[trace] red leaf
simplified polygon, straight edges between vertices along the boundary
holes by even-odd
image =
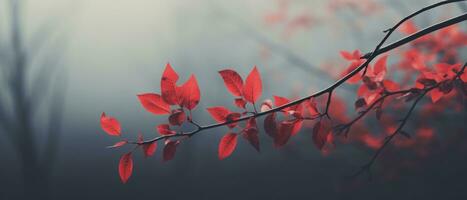
[[[147,94],[142,94],[138,95],[138,98],[143,107],[148,111],[152,113],[157,115],[166,114],[170,114],[170,105],[165,102],[161,97],[159,94],[151,93],[145,93]]]
[[[340,51],[341,56],[345,59],[347,60],[351,60],[349,61],[353,60],[353,56],[351,52],[344,51]]]
[[[307,104],[304,105],[307,107],[308,111],[311,116],[315,116],[320,115],[320,114],[315,101],[313,100],[315,99],[310,99]]]
[[[240,108],[244,109],[246,108],[246,104],[247,102],[242,98],[236,98],[235,101],[235,105]]]
[[[122,182],[125,183],[126,183],[131,175],[133,170],[133,166],[132,153],[130,152],[126,154],[125,154],[120,158],[119,165],[119,174]]]
[[[237,72],[236,72],[232,70],[229,69],[220,71],[219,72],[224,81],[224,83],[228,90],[235,96],[242,96],[243,85],[243,81],[241,77]]]
[[[277,148],[284,146],[288,141],[290,139],[293,128],[293,123],[286,121],[282,121],[284,122],[280,123],[279,130],[274,138],[274,143]]]
[[[170,64],[171,63],[167,63],[166,67],[163,73],[161,80],[161,95],[164,101],[171,105],[175,105],[179,103],[179,101],[177,93],[177,88],[176,83],[179,78],[177,73],[173,70]]]
[[[110,116],[106,116],[105,112],[103,112],[100,119],[101,127],[107,134],[114,136],[120,136],[121,132],[121,128],[120,124],[118,120]]]
[[[152,156],[155,152],[157,147],[157,143],[155,142],[154,142],[147,144],[143,144],[143,146],[142,146],[145,157],[147,157]]]
[[[382,72],[386,72],[386,63],[388,56],[386,55],[384,56],[383,56],[376,61],[374,67],[374,74],[376,75]]]
[[[291,133],[291,136],[293,136],[297,134],[301,129],[302,128],[303,120],[298,119],[293,121],[293,125]]]
[[[389,91],[395,91],[400,89],[399,83],[398,85],[397,83],[390,80],[383,80],[383,82],[382,82],[384,87]]]
[[[221,140],[219,144],[218,151],[218,156],[221,161],[229,156],[230,156],[236,147],[237,143],[237,134],[233,133],[229,133],[225,135],[224,135]]]
[[[327,140],[328,134],[330,134],[331,128],[332,130],[332,125],[330,121],[326,119],[322,119],[315,124],[313,128],[313,133],[312,138],[314,143],[316,147],[320,150],[323,148]]]
[[[433,103],[435,103],[445,94],[437,88],[436,88],[434,89],[430,92],[431,99]]]
[[[183,124],[186,119],[186,113],[181,110],[175,110],[169,117],[169,123],[174,126],[179,126]]]
[[[183,84],[180,89],[181,91],[181,106],[186,108],[190,110],[194,109],[198,104],[200,100],[200,92],[197,81],[194,75],[191,75],[188,81]]]
[[[462,75],[461,74],[460,78],[464,83],[467,83],[467,71],[464,71]]]
[[[275,113],[270,113],[272,114],[267,115],[264,121],[264,127],[265,131],[270,137],[275,138],[275,135],[276,137],[278,131],[277,124],[275,120]]]
[[[216,106],[218,107],[213,107],[207,108],[208,111],[215,121],[222,123],[226,121],[227,115],[231,113],[231,111],[226,108],[221,106]]]
[[[243,89],[243,93],[245,100],[251,103],[255,103],[261,95],[262,91],[262,83],[260,75],[256,67],[257,66],[255,66],[248,76],[245,82],[244,88]]]
[[[279,107],[286,104],[290,102],[290,100],[284,97],[277,96],[273,96],[274,100],[274,103],[276,107]],[[292,108],[289,107],[287,108],[282,109],[282,111],[288,111]]]
[[[129,142],[126,141],[120,141],[111,146],[106,147],[108,148],[117,148],[123,146]]]
[[[165,146],[163,150],[163,161],[168,161],[173,159],[175,155],[177,146],[179,143],[179,141],[171,141],[167,140]]]
[[[241,117],[241,114],[239,113],[231,113],[227,115],[226,120],[228,122],[236,120]],[[236,122],[232,123],[231,123],[227,125],[228,127],[232,129],[232,128],[236,127],[238,123]]]
[[[169,124],[161,124],[156,127],[158,132],[162,135],[171,135],[176,133],[175,131],[171,130]]]
[[[242,135],[258,152],[260,151],[260,147],[258,133],[258,129],[254,127],[250,128],[247,128],[242,134]]]

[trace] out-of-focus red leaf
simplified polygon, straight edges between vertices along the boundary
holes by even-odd
[[[120,178],[123,183],[126,183],[132,174],[133,168],[132,152],[125,154],[120,158],[119,165],[119,172]]]
[[[319,121],[314,125],[313,130],[312,138],[315,145],[319,150],[321,150],[325,144],[327,140],[328,134],[333,134],[331,133],[332,127],[332,125],[330,120],[326,119],[323,118],[323,119]]]
[[[227,88],[234,96],[238,96],[238,97],[242,96],[243,85],[243,81],[241,77],[237,72],[233,70],[228,69],[226,70],[219,71],[220,74],[224,81],[224,83]]]
[[[251,145],[259,152],[260,150],[259,144],[258,129],[256,121],[256,119],[252,117],[253,118],[249,118],[246,124],[246,126],[242,134],[245,139],[248,140]]]
[[[351,61],[360,60],[360,59],[362,56],[361,52],[359,50],[355,50],[351,52],[345,51],[340,51],[341,56],[345,59],[349,61]]]
[[[216,122],[222,123],[226,121],[227,115],[231,113],[231,111],[224,107],[220,106],[215,106],[217,107],[213,107],[207,108],[207,110]]]
[[[173,159],[175,155],[177,146],[178,146],[179,142],[179,141],[166,140],[164,149],[163,150],[163,161],[168,161]]]
[[[357,96],[361,97],[368,93],[369,91],[369,90],[366,84],[362,84],[358,89],[357,92]]]
[[[307,101],[305,105],[308,111],[311,116],[315,116],[320,115],[319,110],[318,111],[317,105],[314,99],[311,99]]]
[[[293,129],[294,125],[292,122],[286,121],[284,121],[280,123],[278,131],[274,138],[274,143],[275,147],[279,148],[284,146],[287,143],[291,136]]]
[[[293,121],[293,125],[291,133],[291,136],[293,136],[297,134],[301,129],[302,128],[303,120],[299,119],[297,119]]]
[[[348,60],[353,60],[353,56],[351,52],[344,51],[340,51],[341,56],[345,59]]]
[[[138,95],[138,98],[143,107],[148,111],[152,113],[157,115],[166,114],[170,114],[170,105],[168,104],[163,100],[159,94],[151,93],[144,93],[146,94],[142,94]]]
[[[385,73],[386,71],[386,64],[388,56],[386,55],[383,56],[376,61],[374,67],[374,72],[373,70],[374,74],[376,74]]]
[[[244,109],[246,108],[246,104],[247,102],[242,98],[236,98],[234,102],[237,107]]]
[[[290,102],[290,100],[284,97],[278,96],[273,96],[274,100],[274,103],[276,107],[279,107]]]
[[[264,112],[268,110],[272,109],[273,105],[273,102],[269,99],[266,100],[261,104],[260,109],[261,112]]]
[[[284,97],[278,96],[273,96],[274,100],[274,103],[276,107],[279,107],[286,104],[290,102],[290,100]],[[286,112],[292,109],[292,107],[290,107],[282,109],[282,111]]]
[[[101,127],[107,134],[114,136],[120,136],[121,132],[121,127],[119,121],[113,117],[109,116],[106,115],[104,111],[101,115],[100,121]]]
[[[224,135],[221,140],[219,144],[218,151],[218,156],[220,160],[222,160],[230,156],[235,149],[237,144],[237,134],[235,133],[229,133],[225,135]]]
[[[265,118],[263,126],[264,126],[265,131],[270,137],[275,138],[275,135],[276,137],[278,131],[277,124],[275,118],[275,113],[270,113],[272,114],[268,114]]]
[[[370,105],[377,99],[381,96],[379,93],[371,93],[371,94],[364,96],[364,99],[366,103],[366,105]]]
[[[170,129],[170,125],[168,124],[161,124],[156,127],[158,132],[162,135],[171,135],[176,133],[175,131]]]
[[[239,113],[230,113],[226,116],[226,120],[224,121],[229,122],[234,121],[240,118],[241,116],[241,114]],[[227,126],[232,129],[232,128],[236,127],[238,123],[236,122],[234,122],[227,125]]]
[[[245,82],[244,88],[243,89],[243,93],[245,100],[251,103],[255,103],[261,95],[262,91],[262,83],[261,78],[256,66],[255,66],[248,76]]]
[[[120,141],[111,146],[106,147],[108,148],[117,148],[123,146],[129,142],[126,141]]]
[[[342,75],[344,76],[348,74],[357,68],[362,64],[362,61],[354,61],[349,65]],[[347,82],[347,83],[351,84],[355,84],[359,82],[361,79],[361,75],[359,74],[355,74],[355,75],[348,79]]]
[[[155,152],[157,147],[157,143],[155,142],[150,142],[152,143],[144,144],[142,146],[145,157],[147,157],[152,156]]]
[[[461,74],[460,78],[464,83],[467,83],[467,71],[464,71],[462,75]]]
[[[445,94],[437,88],[436,88],[432,90],[431,89],[430,95],[432,102],[435,103]]]
[[[382,82],[384,86],[386,89],[387,90],[391,92],[399,90],[400,88],[399,84],[396,83],[396,82],[389,80],[383,80],[383,82]]]
[[[161,79],[161,95],[164,101],[169,104],[171,105],[175,105],[179,103],[179,99],[178,99],[176,82],[177,82],[179,78],[177,73],[173,70],[170,64],[171,63],[167,63]]]
[[[399,30],[403,33],[409,35],[414,33],[418,31],[418,29],[413,22],[414,21],[409,20],[405,22],[400,26]]]
[[[181,110],[177,110],[173,112],[172,113],[169,117],[169,123],[174,126],[179,126],[183,124],[186,119],[186,113]]]
[[[183,84],[180,89],[181,97],[181,106],[186,108],[190,110],[194,109],[198,104],[200,100],[200,92],[198,84],[196,79],[194,75],[191,75],[188,81]]]

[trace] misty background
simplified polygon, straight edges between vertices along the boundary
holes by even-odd
[[[359,49],[364,52],[371,51],[383,36],[382,32],[407,14],[437,1],[415,0],[379,0],[377,11],[368,13],[350,8],[330,12],[328,0],[291,0],[289,11],[292,15],[307,12],[317,19],[310,27],[297,30],[289,37],[284,36],[284,27],[265,24],[264,16],[277,10],[281,1],[265,0],[245,0],[227,1],[205,0],[190,1],[176,0],[0,0],[0,64],[2,71],[0,90],[5,115],[0,120],[14,128],[0,128],[0,199],[24,199],[32,197],[43,199],[270,199],[462,199],[467,197],[465,190],[466,171],[465,152],[435,154],[423,161],[423,168],[401,170],[396,179],[386,179],[376,163],[372,182],[363,177],[356,183],[345,178],[370,158],[374,150],[341,143],[331,155],[324,156],[312,145],[311,132],[305,129],[280,150],[274,149],[270,139],[260,133],[261,153],[257,152],[242,139],[231,157],[220,162],[217,157],[217,144],[227,129],[223,127],[206,131],[180,145],[174,160],[163,164],[161,156],[162,146],[160,142],[155,156],[145,159],[141,152],[135,153],[133,174],[128,184],[121,184],[118,175],[118,159],[129,147],[118,149],[105,149],[118,140],[102,132],[99,122],[100,113],[105,112],[121,121],[124,137],[134,139],[140,131],[147,138],[157,136],[154,126],[165,121],[165,117],[153,115],[143,109],[136,97],[138,93],[159,92],[160,78],[166,63],[170,62],[184,82],[192,73],[196,75],[201,91],[201,102],[194,111],[194,118],[202,124],[209,124],[213,122],[205,110],[208,106],[232,105],[232,98],[225,88],[217,71],[228,68],[236,69],[244,78],[254,65],[258,66],[263,80],[263,99],[276,95],[291,97],[302,96],[325,87],[335,79],[322,71],[331,70],[342,71],[346,66],[338,51]],[[466,11],[464,5],[450,4],[416,17],[417,26],[424,27]],[[460,118],[441,115],[438,121],[445,126],[455,125],[465,120],[465,113]],[[336,93],[352,104],[356,97],[350,85]],[[18,147],[25,141],[20,133],[28,132],[34,146]],[[7,83],[17,86],[22,92],[9,92]],[[26,182],[31,182],[32,191],[25,190]],[[395,34],[390,41],[398,40],[403,35]],[[23,86],[15,77],[22,74]],[[19,65],[24,66],[24,72],[17,72]],[[10,138],[6,132],[19,133]],[[27,62],[20,64],[16,55]],[[28,172],[34,178],[24,178]],[[17,16],[19,21],[12,20],[12,16]]]

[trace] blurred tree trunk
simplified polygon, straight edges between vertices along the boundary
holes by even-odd
[[[47,24],[33,36],[30,46],[25,44],[25,34],[22,16],[23,16],[23,0],[10,0],[8,5],[9,11],[9,32],[6,46],[0,46],[0,56],[2,71],[2,76],[0,88],[0,126],[15,150],[18,156],[24,191],[19,198],[33,197],[37,199],[48,199],[51,171],[57,152],[59,140],[60,122],[64,98],[64,83],[59,83],[59,87],[52,87],[56,67],[50,62],[38,64],[34,61],[38,53],[38,47],[43,47],[48,38],[51,27]],[[42,150],[37,141],[38,134],[41,133],[41,129],[34,126],[35,119],[44,120],[49,123],[44,126],[47,133],[44,146]],[[44,115],[34,118],[35,114],[43,101],[50,102]],[[31,74],[32,67],[41,67],[36,74]],[[50,88],[54,88],[52,94],[46,91]],[[63,74],[58,74],[58,78],[63,79]],[[54,54],[51,59],[58,59]]]

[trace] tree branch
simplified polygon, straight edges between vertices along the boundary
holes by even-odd
[[[422,36],[451,25],[459,23],[466,20],[467,18],[467,13],[463,13],[462,15],[449,19],[437,24],[433,25],[415,33],[399,40],[386,46],[379,49],[378,54],[381,54],[389,51],[398,47],[406,44]],[[362,55],[362,59],[368,59],[371,55],[371,53],[368,53],[363,56]]]
[[[389,30],[381,41],[376,47],[373,52],[368,54],[367,60],[357,68],[350,72],[345,76],[326,88],[313,94],[272,109],[247,116],[242,117],[235,120],[227,121],[222,123],[218,123],[205,126],[199,126],[194,130],[189,132],[185,132],[169,135],[165,135],[141,142],[128,142],[131,144],[145,144],[154,142],[160,140],[175,137],[190,137],[203,130],[224,126],[229,124],[247,120],[251,118],[257,118],[272,113],[280,111],[284,109],[301,103],[312,98],[318,97],[327,93],[331,93],[335,89],[340,86],[352,77],[356,75],[363,70],[365,70],[370,62],[376,57],[381,54],[405,44],[432,32],[457,23],[467,20],[466,13],[459,16],[434,25],[429,27],[399,41],[398,45],[394,45],[387,47],[383,52],[380,48],[393,32],[403,23],[413,17],[423,12],[445,4],[463,1],[466,0],[447,0],[449,1],[444,1],[428,6],[417,11],[404,18],[391,28]]]
[[[452,82],[459,78],[464,72],[467,65],[467,63],[465,63],[459,72],[457,72],[455,76],[451,80],[447,80],[440,82],[433,86],[420,90],[421,92],[414,102],[405,116],[400,122],[401,122],[396,130],[390,135],[384,139],[384,143],[379,147],[368,163],[363,166],[362,167],[354,176],[354,177],[359,175],[364,172],[366,172],[370,173],[370,170],[373,164],[386,146],[388,145],[397,134],[401,133],[402,129],[415,109],[416,106],[423,97],[429,92],[434,89],[438,88],[444,83],[448,81]],[[368,112],[364,112],[366,113],[358,116],[355,121],[359,119]],[[371,108],[370,108],[366,110],[371,110]]]

